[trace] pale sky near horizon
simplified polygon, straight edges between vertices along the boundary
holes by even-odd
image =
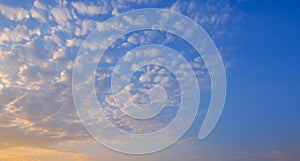
[[[186,1],[176,0],[166,1],[160,0],[96,1],[34,0],[10,1],[0,0],[0,160],[84,160],[119,161],[124,160],[141,161],[183,161],[296,161],[300,160],[300,100],[300,71],[300,12],[298,8],[300,2],[295,1],[223,0],[190,0]],[[217,125],[210,135],[204,140],[197,139],[210,99],[210,78],[203,60],[199,57],[195,57],[195,50],[185,41],[174,35],[164,32],[150,30],[133,32],[117,40],[106,52],[101,64],[97,69],[95,86],[99,103],[104,105],[108,118],[120,128],[129,132],[142,133],[152,132],[167,125],[177,113],[180,97],[177,90],[179,86],[175,75],[161,67],[149,66],[137,70],[130,81],[137,84],[132,89],[132,100],[140,104],[150,102],[144,89],[148,89],[150,82],[158,82],[168,89],[170,96],[167,110],[162,113],[161,117],[146,124],[123,116],[116,108],[116,104],[106,94],[110,92],[110,73],[121,54],[138,46],[152,43],[166,45],[181,52],[194,69],[201,88],[201,101],[196,118],[190,129],[175,144],[164,150],[150,154],[137,156],[120,153],[107,148],[93,139],[83,126],[76,112],[72,95],[72,72],[77,53],[87,36],[109,18],[124,12],[144,8],[162,8],[183,14],[201,25],[215,43],[221,54],[225,66],[227,79],[227,95],[223,113]]]

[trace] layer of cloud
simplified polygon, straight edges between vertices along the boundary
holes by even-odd
[[[100,1],[94,4],[93,3],[58,1],[52,4],[47,4],[42,1],[35,0],[32,4],[21,6],[11,6],[4,4],[0,4],[0,14],[8,23],[0,23],[0,97],[0,130],[8,133],[1,132],[0,141],[12,146],[30,145],[30,142],[22,142],[20,138],[31,141],[34,146],[48,145],[73,140],[81,141],[89,138],[76,113],[72,98],[71,83],[72,70],[76,54],[86,36],[96,28],[101,28],[102,16],[107,17],[133,9],[150,6],[159,3],[158,1]],[[164,119],[152,121],[151,124],[140,123],[135,120],[126,118],[115,106],[114,102],[108,97],[102,97],[108,117],[120,127],[139,133],[156,130],[164,126],[168,120]],[[160,68],[156,68],[150,71],[141,70],[142,74],[135,79],[146,85],[142,88],[135,88],[137,92],[131,100],[138,103],[147,103],[147,89],[150,83],[162,84],[171,90],[172,85],[172,77],[168,77],[167,72]],[[181,2],[174,2],[168,9],[183,11],[188,10],[187,14],[192,16],[199,22],[215,26],[224,25],[227,21],[226,12],[230,13],[231,9],[225,9],[220,16],[213,10],[214,16],[210,15],[210,11],[204,12],[211,17],[207,20],[200,16],[203,12],[197,14],[197,5],[190,4],[186,5]],[[161,44],[166,44],[175,40],[169,35],[163,37],[155,34],[151,31],[146,31],[142,34],[134,33],[124,38],[119,47],[123,49],[129,49],[135,46],[151,43],[154,39]],[[109,93],[109,73],[113,70],[109,69],[97,74],[99,79],[104,81],[97,85],[100,94]],[[200,60],[195,58],[191,63],[195,68],[199,69],[198,74],[199,78],[204,75],[203,69],[205,68]],[[141,25],[147,22],[143,17],[139,17],[136,21],[127,16],[127,21]],[[116,55],[111,53],[112,57],[106,57],[105,63],[112,64],[117,61]],[[176,98],[169,98],[169,106],[178,104]],[[100,44],[96,42],[90,46],[97,48]],[[18,139],[21,145],[12,141]],[[37,139],[40,143],[34,142],[33,138]],[[116,24],[115,28],[123,28]]]
[[[26,10],[23,8],[17,7],[13,7],[6,5],[0,4],[0,14],[1,14],[7,18],[8,19],[14,21],[21,21],[21,20],[30,18],[30,13]]]
[[[5,160],[9,161],[18,160],[25,160],[29,161],[38,160],[51,161],[55,160],[68,161],[87,161],[88,159],[87,157],[82,154],[73,152],[56,150],[54,149],[37,148],[27,147],[11,147],[13,148],[0,149],[0,160]]]

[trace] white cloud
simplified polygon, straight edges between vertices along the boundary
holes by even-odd
[[[71,83],[71,72],[66,70],[65,70],[61,72],[60,75],[60,76],[57,80],[57,82],[60,82]]]
[[[127,39],[127,40],[129,43],[136,44],[139,42],[137,38],[138,36],[137,35],[139,34],[134,34]]]
[[[150,76],[146,75],[142,75],[139,77],[139,81],[142,82],[150,82],[151,80]]]
[[[69,21],[71,19],[72,19],[70,12],[67,8],[61,7],[55,7],[57,8],[52,8],[50,12],[51,12],[52,15],[57,23],[58,24],[62,26],[63,28],[60,29],[64,30],[62,29],[65,27],[67,27],[68,30],[71,27]]]
[[[115,8],[114,8],[111,14],[114,16],[118,15],[119,13],[119,11]]]
[[[109,10],[108,5],[104,0],[103,3],[102,3],[98,6],[94,4],[86,4],[82,2],[73,2],[71,3],[74,8],[75,8],[78,13],[82,14],[86,14],[92,16],[92,15],[101,14],[107,14]]]
[[[76,132],[76,136],[82,139],[87,136],[85,132],[82,128],[79,122],[75,112],[72,106],[72,96],[67,93],[71,92],[70,89],[62,88],[61,84],[56,84],[55,86],[51,85],[46,91],[41,90],[33,92],[28,91],[26,95],[22,95],[5,104],[4,107],[5,107],[3,112],[1,109],[0,113],[6,112],[5,113],[6,116],[12,116],[0,119],[0,125],[5,120],[5,127],[17,127],[22,129],[29,133],[42,134],[46,137],[53,138],[58,138],[62,139],[67,140],[72,138],[75,139],[73,134]],[[65,76],[66,72],[61,73],[63,81],[66,81]],[[0,95],[1,94],[5,95],[8,91],[1,91]],[[72,136],[68,135],[72,133]]]
[[[135,18],[133,18],[129,16],[123,16],[124,20],[128,23],[135,26],[143,26],[147,24],[147,22],[146,18],[142,15],[139,16]]]
[[[220,3],[216,3],[213,1],[189,1],[191,2],[177,0],[179,1],[174,2],[170,8],[170,10],[180,12],[187,15],[193,19],[203,27],[205,28],[212,38],[216,39],[220,39],[224,38],[224,34],[227,35],[229,34],[224,27],[225,25],[229,23],[229,21],[233,21],[239,16],[233,16],[233,6],[227,1],[220,1]]]
[[[8,28],[6,27],[1,31],[0,36],[0,43],[1,41],[3,44],[12,43],[18,43],[22,41],[24,41],[24,43],[34,40],[41,35],[41,32],[39,28],[29,29],[24,25],[18,25],[14,28]],[[7,42],[5,43],[2,42]]]
[[[66,46],[71,47],[75,47],[73,46],[77,47],[81,46],[82,40],[75,38],[73,39],[67,39],[66,44]]]
[[[30,16],[29,12],[22,8],[17,7],[13,7],[1,4],[0,5],[0,13],[4,16],[10,20],[15,21],[21,21],[21,20],[30,18]]]
[[[82,19],[76,16],[76,13],[87,15],[106,14],[112,13],[114,15],[128,10],[131,4],[135,3],[139,4],[145,2],[139,1],[116,1],[110,2],[111,7],[105,2],[103,6],[99,3],[94,5],[91,3],[85,4],[82,2],[73,2],[67,5],[67,1],[61,0],[52,6],[44,4],[37,0],[33,2],[33,7],[29,9],[30,13],[23,8],[0,5],[0,13],[8,19],[18,21],[28,19],[17,24],[1,29],[0,36],[0,100],[2,108],[0,110],[0,127],[12,127],[20,129],[21,133],[25,133],[29,135],[37,135],[53,139],[52,141],[81,140],[89,137],[86,132],[82,127],[75,110],[72,98],[71,85],[71,76],[74,60],[73,53],[74,47],[79,47],[82,42],[82,37],[98,27],[103,30],[107,28],[94,19]],[[148,123],[136,121],[124,116],[120,111],[112,108],[115,104],[109,96],[103,98],[105,104],[111,106],[105,109],[115,121],[118,125],[136,132],[151,132],[164,126],[165,122],[158,120]],[[137,78],[144,84],[154,81],[154,83],[160,83],[166,86],[171,84],[172,80],[166,76],[166,71],[162,69],[150,71],[151,74],[146,73]],[[153,32],[145,30],[144,35],[132,35],[126,40],[129,45],[150,42],[154,37]],[[110,85],[109,83],[110,75],[105,72],[99,74],[99,79],[104,80],[97,90],[101,93],[105,88],[109,92]],[[145,89],[140,89],[139,93],[134,95],[130,101],[139,102],[147,102],[147,97],[144,97]],[[141,16],[135,19],[130,18],[125,19],[136,25],[142,25],[148,22]],[[91,44],[85,44],[92,49],[102,48],[108,42],[95,42]],[[223,21],[219,20],[217,16],[212,16],[209,20],[201,21],[216,24],[224,24],[226,19]],[[126,29],[126,25],[117,23],[111,28],[118,29]],[[38,23],[29,19],[30,15],[42,25],[36,28],[32,24]],[[195,59],[194,65],[197,68],[203,69]],[[148,50],[148,55],[155,56],[155,51]],[[105,61],[113,63],[116,59],[107,58]],[[170,98],[169,102],[176,104],[175,98]],[[195,10],[193,5],[189,5],[189,10]],[[52,20],[55,20],[58,24],[51,22]],[[74,7],[70,9],[69,6]]]
[[[92,20],[83,20],[81,26],[82,30],[81,31],[81,35],[85,35],[96,28],[97,24],[97,22]]]
[[[44,12],[41,11],[37,9],[33,8],[30,10],[30,12],[32,17],[36,19],[40,22],[43,23],[47,22],[46,18],[45,17]]]
[[[37,8],[42,10],[46,10],[48,8],[38,0],[35,0],[34,2],[34,6]]]
[[[62,48],[58,49],[58,50],[54,52],[53,57],[54,60],[57,59],[64,57],[66,54],[65,50]]]
[[[14,29],[6,28],[5,27],[1,33],[0,40],[0,42],[6,41],[9,42],[19,42],[23,40],[29,41],[32,33],[32,31],[28,30],[28,28],[24,25],[17,25]]]

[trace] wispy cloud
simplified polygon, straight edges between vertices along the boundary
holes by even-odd
[[[85,155],[78,153],[66,151],[57,150],[53,149],[40,148],[24,147],[10,147],[12,148],[0,149],[0,160],[14,161],[15,160],[22,160],[31,161],[36,160],[51,161],[55,160],[68,161],[87,161],[88,159]]]

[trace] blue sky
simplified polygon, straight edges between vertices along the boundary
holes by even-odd
[[[300,67],[300,14],[298,7],[300,3],[296,1],[261,1],[255,0],[225,1],[139,1],[123,2],[113,1],[109,2],[101,1],[82,2],[78,1],[38,1],[26,0],[21,3],[17,1],[0,1],[0,159],[22,159],[69,160],[147,160],[230,161],[246,160],[261,161],[296,161],[300,159],[299,97],[300,83],[299,71]],[[161,32],[150,31],[131,33],[119,39],[107,53],[102,66],[98,66],[97,81],[96,81],[98,101],[106,106],[107,115],[118,127],[131,132],[145,132],[154,131],[166,125],[177,110],[178,102],[170,101],[179,99],[177,95],[169,98],[168,110],[161,114],[162,118],[154,120],[145,126],[120,114],[109,96],[109,83],[111,68],[120,57],[119,53],[130,50],[138,46],[152,43],[163,44],[181,51],[197,73],[197,77],[201,88],[201,102],[197,117],[190,129],[180,140],[165,150],[151,154],[137,156],[122,154],[103,147],[92,138],[82,126],[76,112],[72,98],[72,72],[77,52],[88,35],[104,21],[113,16],[128,11],[141,8],[162,8],[178,12],[191,18],[205,29],[215,43],[221,54],[226,69],[227,79],[227,95],[223,113],[216,127],[205,140],[197,140],[198,134],[210,100],[210,85],[209,76],[203,60],[195,58],[195,51],[178,37]],[[161,76],[154,73],[147,83],[147,72],[155,67],[156,72],[163,71],[161,67],[150,66],[137,71],[132,78],[132,83],[143,82],[133,88],[134,101],[145,103],[149,101],[143,90],[149,89],[149,83],[159,83],[166,87],[170,95],[176,93],[179,84],[170,73],[164,72]],[[168,75],[170,79],[163,79]]]
[[[225,126],[231,126],[230,131],[235,130],[235,134],[229,134],[230,138],[234,139],[238,146],[246,147],[245,145],[254,151],[261,150],[265,151],[277,148],[287,150],[299,144],[299,119],[298,115],[299,111],[298,104],[299,92],[299,86],[297,85],[299,81],[299,63],[297,63],[299,58],[299,48],[298,44],[299,38],[299,13],[295,8],[298,2],[261,2],[247,1],[240,4],[240,9],[244,13],[240,28],[239,37],[236,43],[239,51],[235,54],[239,57],[235,67],[232,72],[228,72],[229,85],[228,89],[227,104],[223,117]],[[222,138],[229,141],[230,139]],[[222,120],[219,125],[221,126]]]

